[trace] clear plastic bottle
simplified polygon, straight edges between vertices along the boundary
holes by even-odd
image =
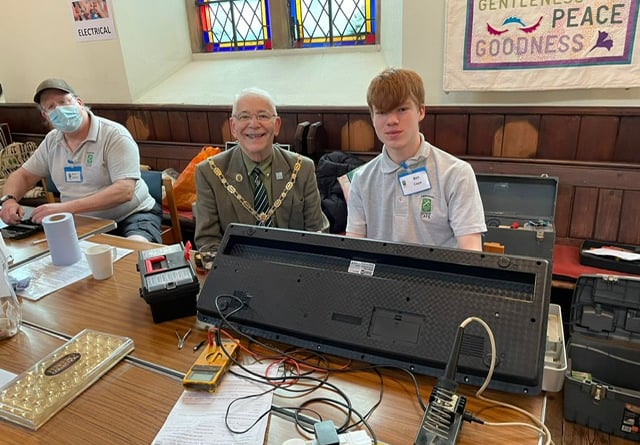
[[[6,254],[6,250],[0,248],[0,340],[14,336],[19,331],[22,321],[22,314],[21,307],[9,279],[8,272],[8,267],[9,259]]]

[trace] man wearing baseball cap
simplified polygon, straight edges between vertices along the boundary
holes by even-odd
[[[115,220],[119,225],[114,233],[133,239],[161,242],[161,208],[150,194],[146,183],[141,179],[138,147],[132,136],[124,126],[93,114],[67,82],[61,79],[46,79],[39,84],[34,95],[34,101],[49,124],[53,127],[33,154],[20,168],[9,176],[3,189],[4,195],[0,199],[0,217],[6,224],[17,224],[23,217],[24,211],[17,201],[41,179],[49,175],[60,193],[60,202],[43,204],[34,209],[31,219],[39,224],[46,215],[64,212],[85,214]]]

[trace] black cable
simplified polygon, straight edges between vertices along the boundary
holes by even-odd
[[[473,413],[469,412],[470,411],[465,411],[463,415],[463,420],[468,422],[471,423],[476,422],[474,423],[485,424],[484,420],[481,419],[474,416]]]
[[[358,411],[354,410],[350,403],[348,406],[336,400],[330,399],[321,398],[305,400],[301,405],[301,407],[305,407],[308,404],[320,402],[342,406],[343,408],[347,408],[349,412],[358,417],[360,423],[362,423],[369,433],[371,437],[373,444],[377,444],[377,439],[375,434],[372,428],[365,419]],[[338,433],[343,433],[347,431],[347,429],[343,427],[338,427],[337,429]]]
[[[229,424],[229,416],[232,406],[236,403],[247,399],[260,397],[264,395],[275,390],[271,387],[270,389],[262,392],[245,396],[239,397],[231,401],[228,405],[226,409],[224,419],[225,425],[229,431],[235,434],[243,434],[249,431],[256,426],[259,421],[271,412],[271,409],[268,410],[259,415],[254,421],[253,423],[243,430],[234,430]]]
[[[384,381],[383,377],[381,373],[378,369],[374,369],[379,378],[380,388],[378,400],[367,412],[363,417],[365,420],[369,418],[382,402],[384,391]],[[363,422],[359,421],[347,428],[347,430],[354,429]]]
[[[220,328],[227,326],[240,336],[270,351],[272,351],[293,361],[296,361],[312,367],[316,367],[314,365],[309,363],[300,361],[299,359],[293,356],[257,340],[253,337],[242,332],[233,325],[227,318],[247,306],[242,300],[234,295],[218,295],[215,300],[215,305],[222,321]],[[234,358],[229,356],[223,347],[223,351],[232,362],[240,367],[248,373],[258,378],[265,380],[286,382],[287,377],[275,377],[263,376],[245,368],[243,364],[239,362]],[[229,313],[225,315],[220,307],[219,300],[226,297],[235,300],[239,306]],[[333,369],[325,368],[326,371],[334,371]],[[328,374],[325,380],[328,379]]]
[[[384,392],[384,380],[378,368],[386,367],[400,369],[408,373],[412,380],[420,405],[424,407],[418,384],[414,375],[409,371],[400,367],[380,366],[351,367],[347,369],[336,369],[329,366],[330,362],[323,355],[314,353],[312,357],[325,362],[327,366],[318,365],[309,363],[309,358],[300,359],[289,352],[285,352],[257,340],[251,336],[242,332],[229,321],[229,317],[241,310],[247,308],[246,302],[234,295],[218,295],[215,300],[215,305],[221,320],[220,327],[216,331],[216,342],[221,343],[219,330],[227,326],[236,333],[246,339],[266,349],[295,362],[304,364],[318,370],[326,371],[326,374],[322,380],[312,376],[310,372],[303,374],[298,373],[292,374],[291,370],[296,368],[283,362],[284,375],[276,377],[263,376],[248,369],[232,357],[228,357],[251,376],[241,375],[245,379],[267,383],[274,386],[273,391],[279,390],[287,392],[311,392],[323,387],[339,395],[342,400],[320,397],[307,400],[295,411],[296,426],[309,434],[313,434],[313,429],[307,426],[297,418],[298,413],[302,410],[316,413],[305,406],[314,403],[322,403],[341,407],[346,409],[344,422],[338,428],[338,432],[345,432],[362,424],[369,432],[376,443],[375,434],[367,420],[381,403]],[[348,372],[359,371],[374,370],[379,377],[381,383],[377,402],[363,415],[356,411],[347,395],[339,388],[328,381],[329,372]],[[295,380],[297,384],[304,380],[318,383],[312,387],[301,390],[274,384],[274,380],[284,383],[291,380]],[[226,315],[220,306],[220,298],[230,298],[238,305]],[[254,426],[268,413],[263,413],[249,428]],[[358,419],[354,424],[348,425],[354,416]],[[269,411],[274,411],[274,407]]]
[[[305,423],[311,426],[313,426],[316,422],[321,421],[322,417],[320,414],[313,410],[307,409],[302,409],[298,407],[291,407],[272,405],[271,412],[289,420],[293,419],[297,423]],[[308,411],[316,414],[317,418],[315,419],[305,415],[299,413],[302,411]]]

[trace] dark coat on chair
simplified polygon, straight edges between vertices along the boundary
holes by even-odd
[[[324,154],[320,157],[316,171],[317,180],[321,198],[321,206],[330,223],[330,233],[344,233],[347,221],[347,203],[340,184],[338,178],[346,174],[364,163],[365,162],[355,156],[339,151]]]
[[[194,242],[200,251],[210,251],[218,248],[226,227],[231,223],[256,224],[256,220],[247,209],[243,207],[239,200],[224,188],[220,180],[213,172],[207,159],[196,166],[196,187],[197,197],[195,209],[195,220],[196,224]],[[275,227],[312,231],[327,231],[329,226],[328,220],[322,212],[313,161],[303,155],[302,165],[294,185],[272,218]],[[238,146],[214,156],[215,163],[222,171],[226,180],[253,206],[253,193],[240,148]],[[270,179],[273,200],[279,197],[291,177],[298,155],[274,145]]]

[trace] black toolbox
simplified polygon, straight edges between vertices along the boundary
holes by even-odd
[[[605,269],[627,273],[640,275],[640,260],[635,259],[640,253],[640,246],[627,244],[607,242],[592,240],[586,240],[581,244],[579,260],[581,264],[595,267]],[[614,255],[606,256],[589,253],[593,249],[601,249],[605,248],[634,255],[634,260],[625,260]]]
[[[554,177],[541,176],[491,174],[477,173],[476,177],[483,205],[488,230],[484,236],[483,242],[496,243],[504,247],[504,254],[527,256],[552,260],[555,240],[555,230],[554,221],[557,195],[558,179]]]
[[[188,258],[188,253],[182,243],[179,243],[152,249],[139,251],[137,267],[141,278],[140,296],[149,304],[152,314],[153,321],[157,323],[196,314],[196,300],[199,289],[199,281]]]
[[[640,361],[640,279],[610,275],[583,275],[578,278],[570,312],[571,328],[570,340],[567,345],[568,367],[565,375],[564,390],[564,416],[567,420],[631,440],[640,441]]]

